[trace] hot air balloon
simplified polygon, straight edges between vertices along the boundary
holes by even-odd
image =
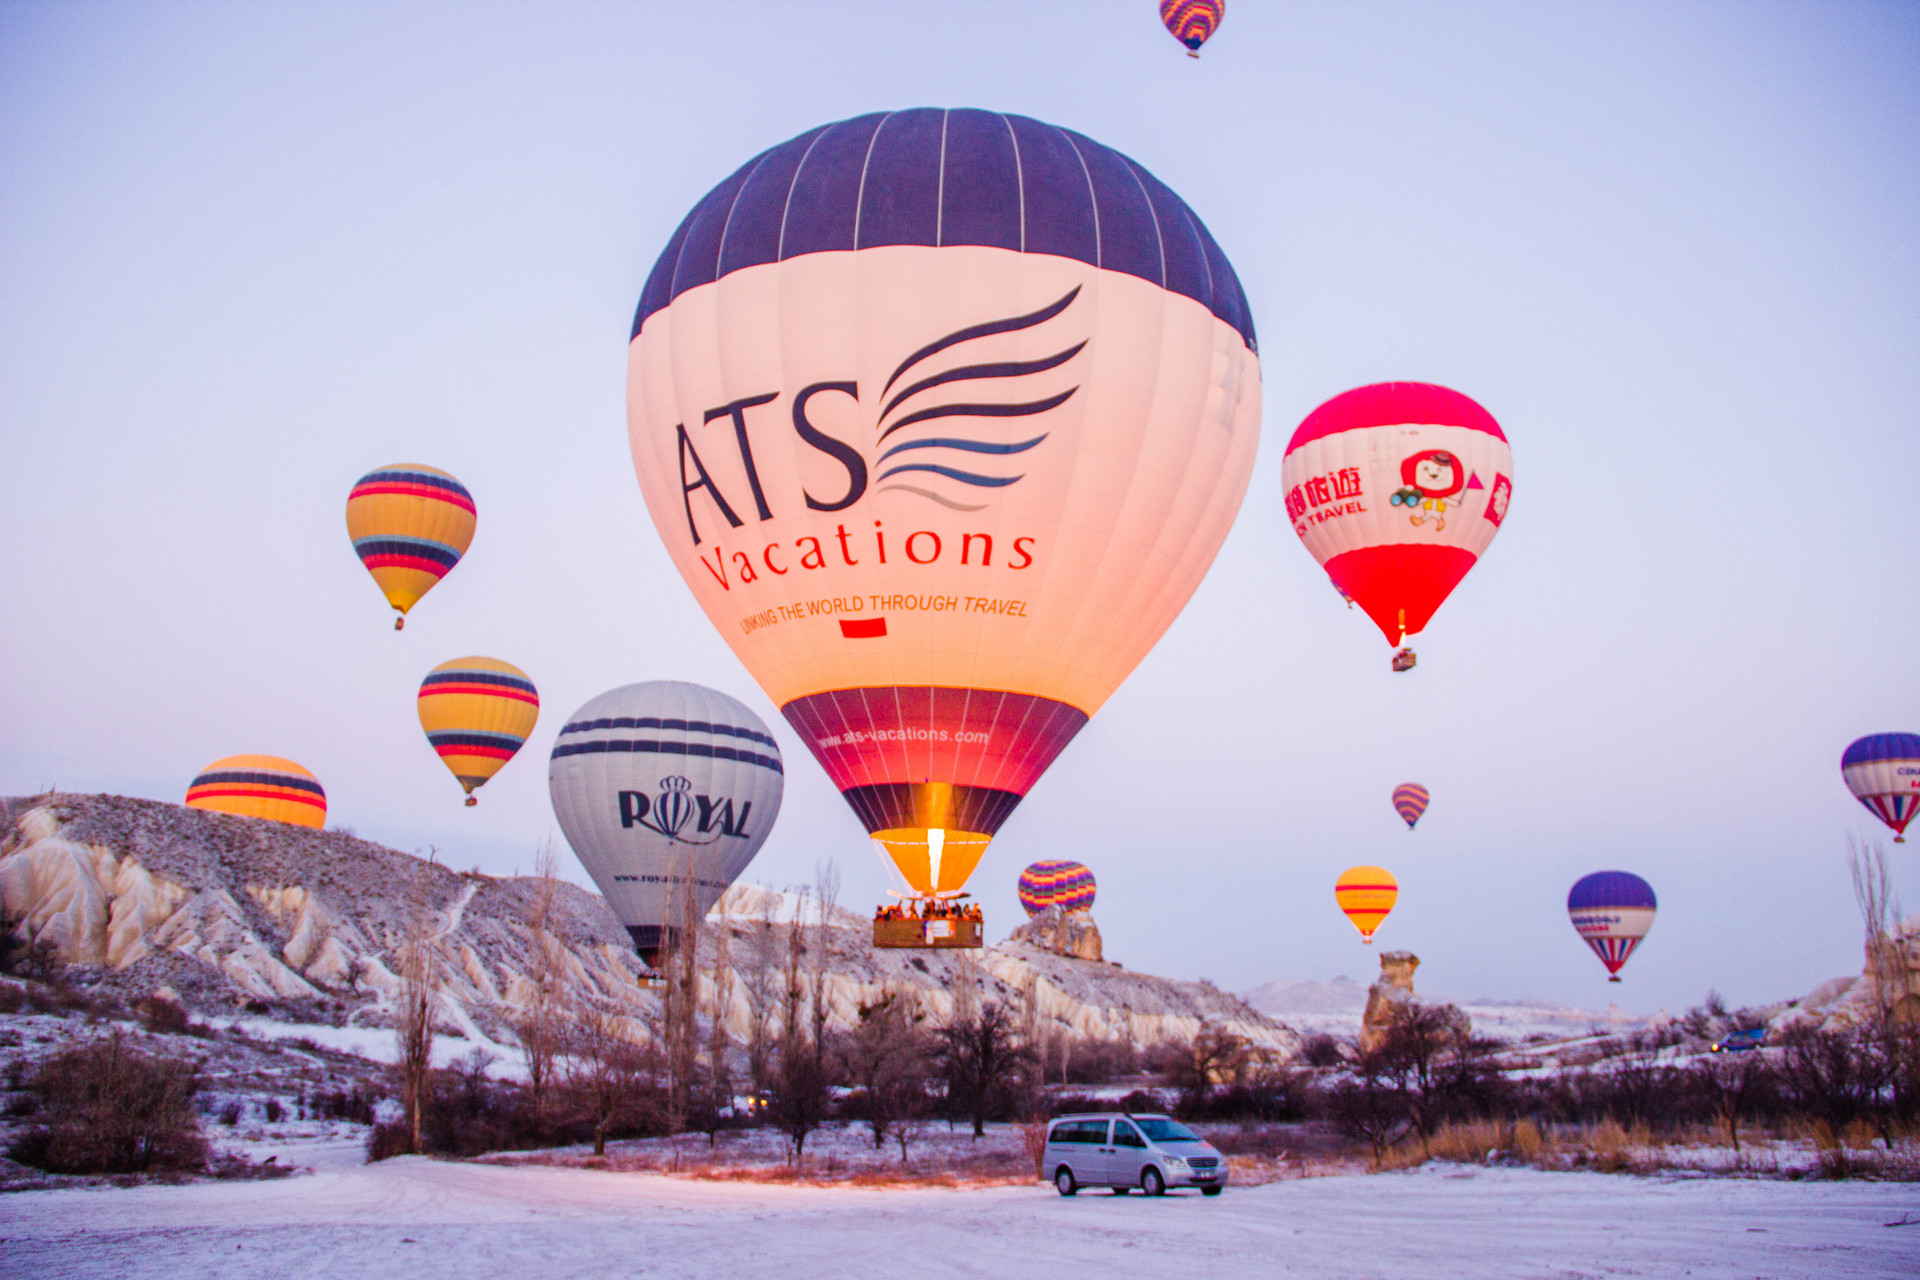
[[[1427,788],[1417,783],[1403,783],[1395,789],[1392,797],[1393,807],[1411,831],[1428,807],[1430,797]]]
[[[1397,899],[1397,881],[1390,872],[1378,866],[1355,866],[1344,871],[1336,881],[1335,894],[1337,903],[1361,934],[1364,942],[1370,944],[1373,934],[1391,911]]]
[[[1507,515],[1512,488],[1512,453],[1500,426],[1479,404],[1455,391],[1425,383],[1381,383],[1345,392],[1313,410],[1294,433],[1281,465],[1287,513],[1297,534],[1342,592],[1358,603],[1397,649],[1395,671],[1410,670],[1415,663],[1405,637],[1418,633],[1491,542]]]
[[[559,733],[550,758],[549,785],[554,811],[566,838],[649,965],[656,968],[660,949],[674,938],[683,905],[675,895],[691,883],[694,918],[704,917],[765,842],[781,806],[784,782],[781,754],[765,724],[745,706],[725,694],[687,682],[655,681],[624,686],[596,696],[573,713]]]
[[[537,722],[539,702],[536,688],[527,675],[514,665],[497,659],[475,656],[450,660],[434,668],[422,682],[417,699],[418,716],[430,743],[467,793],[467,806],[478,803],[472,792],[494,776],[522,746]]]
[[[296,762],[275,756],[248,754],[225,757],[204,767],[189,786],[184,803],[189,807],[266,819],[318,829],[324,826],[327,809],[324,790],[313,774]]]
[[[1621,982],[1617,973],[1653,925],[1657,904],[1653,889],[1642,877],[1621,871],[1603,871],[1584,876],[1571,888],[1567,903],[1569,916],[1577,932],[1597,954],[1609,972],[1611,982]]]
[[[638,305],[629,352],[629,436],[640,486],[660,535],[701,605],[919,896],[957,896],[1007,815],[1177,616],[1212,560],[1244,496],[1259,432],[1259,370],[1248,306],[1232,269],[1195,214],[1138,164],[1088,138],[1022,117],[972,110],[924,109],[869,115],[814,129],[749,161],[695,206],[656,263]]]
[[[1054,906],[1066,911],[1090,911],[1094,904],[1097,886],[1093,873],[1084,864],[1069,860],[1042,860],[1029,865],[1020,875],[1017,886],[1019,901],[1031,918]]]
[[[1852,794],[1895,833],[1895,843],[1904,843],[1904,830],[1920,807],[1920,734],[1890,732],[1865,736],[1850,744],[1842,758],[1843,777]]]
[[[441,470],[416,464],[396,464],[367,473],[352,487],[347,504],[347,528],[355,550],[397,614],[394,630],[401,630],[408,610],[457,564],[471,543],[476,524],[476,509],[470,494],[458,480]]]
[[[1224,19],[1225,0],[1160,0],[1160,14],[1166,29],[1188,49],[1188,56],[1198,58],[1200,48],[1217,29]]]

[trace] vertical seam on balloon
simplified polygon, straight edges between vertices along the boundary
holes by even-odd
[[[941,140],[938,164],[936,194],[936,225],[935,248],[943,247],[944,209],[944,183],[948,125],[950,116],[950,109],[943,109]]]
[[[721,267],[724,257],[724,250],[732,216],[740,199],[761,167],[776,148],[763,153],[755,162],[753,168],[742,182],[729,205],[728,213],[723,225],[722,233],[717,245],[713,279],[718,282],[722,275]]]
[[[1066,141],[1075,154],[1082,168],[1087,184],[1094,225],[1095,241],[1095,265],[1097,269],[1103,269],[1103,247],[1096,189],[1085,159],[1070,133],[1065,130],[1056,129]]]
[[[838,125],[834,124],[821,129],[810,142],[790,180],[788,192],[783,206],[782,219],[776,247],[776,261],[784,261],[784,239],[790,212],[793,195],[799,176],[817,143]]]
[[[864,202],[864,192],[872,154],[879,134],[894,113],[889,111],[881,119],[870,138],[863,162],[859,184],[856,195],[855,220],[853,230],[853,249],[857,252],[860,248],[860,239]]]
[[[1156,242],[1158,247],[1160,260],[1160,284],[1163,290],[1167,289],[1167,274],[1164,236],[1153,199],[1131,160],[1121,154],[1120,159],[1134,180],[1148,206],[1150,216],[1156,231]]]
[[[1190,210],[1181,200],[1180,212],[1193,234],[1206,277],[1208,294],[1208,307],[1210,312],[1214,310],[1213,304],[1216,288],[1211,269],[1211,258],[1207,251],[1206,237],[1201,235]]]
[[[1019,217],[1019,251],[1024,254],[1026,250],[1026,215],[1024,199],[1024,177],[1023,164],[1017,136],[1010,119],[1005,113],[1000,113],[1000,117],[1007,129],[1013,146],[1016,171],[1016,191],[1018,199]]]

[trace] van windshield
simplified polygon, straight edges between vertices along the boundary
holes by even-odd
[[[1138,1119],[1134,1121],[1150,1140],[1157,1142],[1198,1142],[1202,1140],[1195,1133],[1183,1125],[1169,1119]]]

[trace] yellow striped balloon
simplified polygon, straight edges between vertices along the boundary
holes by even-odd
[[[324,790],[311,772],[291,760],[267,755],[244,754],[221,758],[203,768],[189,786],[185,800],[187,807],[266,819],[318,829],[324,826],[327,810]]]
[[[1363,941],[1370,944],[1373,934],[1391,911],[1397,899],[1397,881],[1391,873],[1381,867],[1368,865],[1352,867],[1343,872],[1336,881],[1335,894],[1338,905],[1362,935]]]
[[[417,708],[423,730],[445,764],[468,794],[467,805],[477,803],[471,792],[494,776],[518,751],[537,723],[539,703],[536,688],[524,671],[505,661],[472,655],[440,664],[425,677],[419,690]]]
[[[476,526],[476,509],[471,495],[457,479],[438,469],[416,464],[394,464],[366,474],[351,489],[346,512],[348,531],[357,555],[399,615],[394,629],[403,628],[405,615],[415,603],[457,564],[470,545]]]

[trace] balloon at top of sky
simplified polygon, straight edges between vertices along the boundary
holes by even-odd
[[[1160,0],[1160,16],[1167,30],[1187,48],[1191,57],[1198,57],[1200,48],[1218,28],[1224,18],[1225,0]]]
[[[1067,911],[1090,911],[1094,905],[1097,885],[1092,870],[1075,860],[1042,860],[1029,865],[1019,877],[1017,888],[1020,903],[1031,917],[1051,907],[1057,907]]]
[[[324,789],[312,773],[292,760],[266,755],[246,754],[221,758],[203,768],[189,786],[184,803],[189,807],[267,819],[319,829],[324,826],[327,808]]]
[[[675,901],[674,889],[692,883],[694,919],[703,918],[764,844],[778,815],[785,787],[781,753],[765,724],[748,708],[725,694],[690,683],[657,681],[624,686],[599,695],[580,707],[560,730],[550,758],[549,783],[553,808],[565,837],[648,963],[657,967],[658,949],[674,935],[684,903]]]
[[[1573,885],[1567,900],[1569,916],[1578,933],[1598,955],[1615,982],[1621,981],[1616,974],[1651,928],[1658,904],[1651,886],[1639,876],[1621,871],[1601,871],[1585,876]]]
[[[458,563],[471,543],[476,524],[476,509],[470,494],[458,480],[441,470],[416,464],[394,464],[366,474],[352,487],[347,504],[347,528],[356,553],[398,615],[394,629],[401,629],[408,610]]]
[[[1281,466],[1287,513],[1298,536],[1339,587],[1368,614],[1393,645],[1419,630],[1484,552],[1505,519],[1512,490],[1513,463],[1508,441],[1493,416],[1467,396],[1437,385],[1405,382],[1376,384],[1344,392],[1312,411],[1293,434]]]
[[[645,284],[631,333],[627,421],[637,476],[657,530],[702,607],[918,893],[957,893],[1013,807],[1176,618],[1213,559],[1244,497],[1259,433],[1259,369],[1248,305],[1229,262],[1191,209],[1136,162],[1083,136],[1022,117],[974,110],[921,109],[869,115],[813,129],[750,160],[699,202],[674,234]]]
[[[1865,736],[1850,744],[1842,758],[1843,778],[1853,795],[1895,833],[1895,842],[1904,842],[1904,830],[1920,808],[1920,735],[1898,731]]]
[[[1394,808],[1411,831],[1429,805],[1430,794],[1427,788],[1417,783],[1404,783],[1394,790],[1392,799]]]
[[[1391,873],[1379,866],[1363,865],[1349,868],[1338,877],[1335,888],[1336,902],[1362,935],[1363,941],[1370,944],[1373,934],[1391,911],[1397,899],[1397,881]]]
[[[433,747],[467,793],[469,806],[476,802],[471,793],[495,775],[522,746],[537,722],[539,703],[536,688],[524,671],[499,659],[473,656],[448,661],[434,668],[422,682],[416,702],[420,723]]]

